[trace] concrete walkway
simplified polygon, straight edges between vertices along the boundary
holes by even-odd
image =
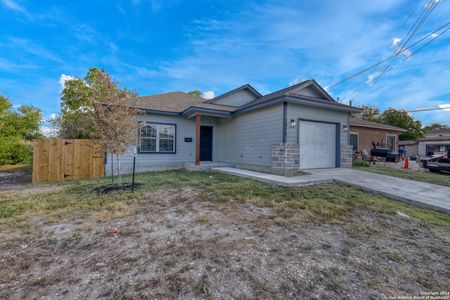
[[[267,183],[287,187],[294,187],[317,184],[335,182],[341,183],[383,195],[388,198],[425,207],[433,210],[450,213],[450,187],[446,187],[417,181],[379,174],[350,169],[339,168],[333,169],[324,169],[308,170],[309,175],[304,175],[292,177],[287,177],[233,168],[227,167],[221,167],[217,168],[212,168],[212,170],[248,178]]]

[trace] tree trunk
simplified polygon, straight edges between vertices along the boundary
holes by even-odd
[[[111,179],[113,184],[114,182],[114,165],[113,161],[114,157],[112,152],[111,154]]]
[[[118,176],[119,184],[122,184],[121,169],[119,154],[116,154],[117,158],[118,170]]]

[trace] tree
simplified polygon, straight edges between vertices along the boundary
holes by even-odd
[[[368,105],[362,105],[363,112],[354,116],[357,117],[357,118],[369,121],[376,122],[382,122],[382,120],[380,110],[379,108],[374,106]]]
[[[407,130],[407,132],[399,134],[399,140],[414,140],[420,138],[424,136],[424,131],[422,128],[422,123],[418,120],[414,120],[414,118],[404,110],[398,110],[390,108],[383,112],[381,117],[382,123],[402,128]]]
[[[35,139],[41,135],[39,130],[42,120],[42,111],[36,107],[23,105],[18,107],[17,109],[13,109],[12,105],[6,97],[0,96],[0,136],[4,137],[8,136],[17,136],[27,140]]]
[[[52,122],[58,129],[60,137],[68,139],[91,139],[95,137],[93,126],[94,110],[91,94],[91,90],[89,87],[88,74],[85,80],[78,78],[76,78],[66,81],[63,89],[61,93],[61,115]]]
[[[431,130],[436,129],[449,128],[449,126],[445,124],[436,123],[432,123],[432,124],[425,126],[423,129],[425,133]]]
[[[95,111],[92,125],[97,139],[105,146],[108,153],[117,155],[119,175],[119,182],[121,177],[119,155],[124,153],[132,145],[136,145],[138,141],[138,131],[140,124],[135,116],[139,112],[136,108],[137,94],[128,90],[119,88],[116,82],[113,81],[108,73],[104,70],[90,69],[87,78],[89,85],[91,101]]]
[[[20,106],[14,110],[12,105],[6,97],[0,96],[0,165],[3,164],[29,163],[31,159],[31,150],[29,146],[25,144],[25,140],[31,140],[40,136],[41,134],[39,129],[42,121],[42,111],[36,107],[30,106]]]
[[[187,92],[192,95],[199,96],[203,95],[201,94],[203,93],[199,90],[195,90]]]

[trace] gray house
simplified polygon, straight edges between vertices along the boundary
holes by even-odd
[[[149,96],[140,97],[138,105],[142,112],[137,118],[146,124],[140,132],[136,167],[138,171],[181,168],[186,165],[197,166],[211,162],[231,164],[239,168],[289,175],[294,174],[300,169],[351,167],[352,152],[349,143],[349,114],[361,112],[359,108],[337,103],[315,80],[308,80],[264,96],[247,84],[230,91],[211,100],[181,92],[173,92]],[[125,154],[120,158],[122,167],[126,172],[131,170],[132,154]],[[106,169],[110,173],[110,162],[108,157]]]

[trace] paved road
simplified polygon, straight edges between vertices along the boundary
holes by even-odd
[[[292,177],[287,177],[232,168],[226,167],[220,168],[211,168],[214,170],[239,176],[251,178],[260,181],[272,184],[289,187],[301,186],[329,182],[339,182],[383,195],[392,199],[414,204],[450,214],[450,187],[446,187],[402,178],[367,172],[351,169],[338,168],[334,169],[322,169],[308,170],[309,175],[305,175]]]

